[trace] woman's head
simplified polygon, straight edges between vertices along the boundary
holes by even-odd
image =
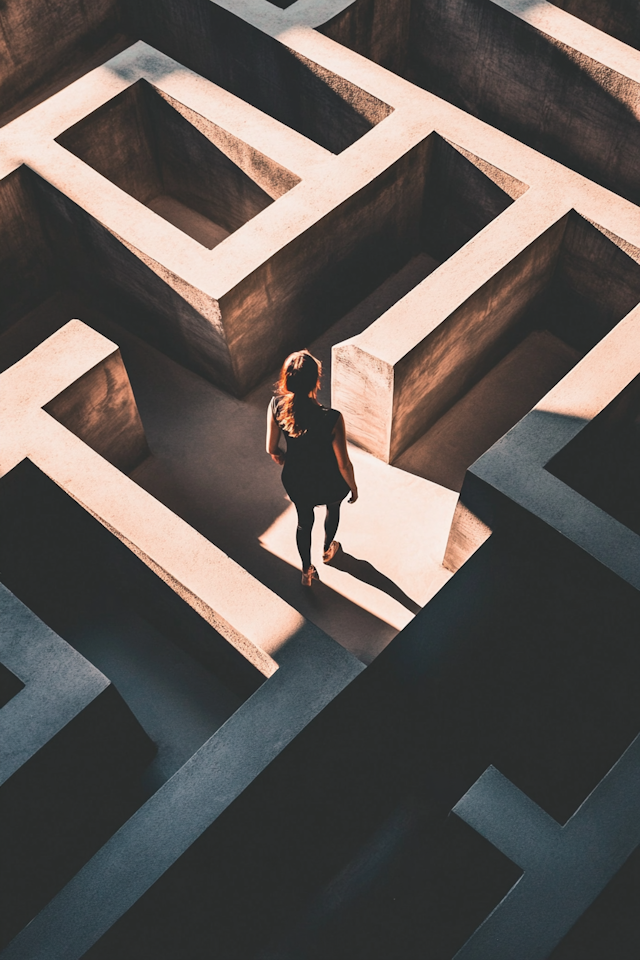
[[[297,395],[303,395],[307,397],[317,390],[321,374],[321,363],[306,350],[300,350],[291,354],[284,362],[278,384],[279,392],[283,394],[290,393]]]
[[[306,350],[293,352],[285,361],[276,387],[278,395],[283,398],[280,411],[281,426],[294,438],[306,432],[309,411],[313,406],[312,401],[319,387],[322,368],[321,363]]]

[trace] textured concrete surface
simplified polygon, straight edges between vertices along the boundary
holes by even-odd
[[[154,746],[107,678],[51,630],[0,584],[1,656],[3,665],[21,679],[23,687],[1,710],[0,798],[3,855],[0,882],[4,907],[0,938],[3,945],[24,926],[81,865],[136,808],[131,784],[153,757]]]
[[[122,830],[110,824],[72,869],[73,878],[3,953],[14,958],[197,960],[215,949],[223,960],[382,960],[455,955],[491,915],[499,939],[509,934],[497,907],[519,878],[521,868],[490,840],[516,816],[519,795],[563,824],[608,775],[638,732],[638,311],[640,279],[636,101],[640,73],[635,6],[625,1],[548,3],[544,0],[195,0],[61,6],[8,0],[0,14],[5,49],[0,150],[0,383],[4,406],[0,454],[0,571],[37,616],[96,660],[160,749],[121,811]],[[362,496],[344,511],[341,551],[307,595],[299,583],[292,514],[262,443],[269,386],[286,352],[304,345],[318,352],[326,366],[322,399],[345,411]],[[640,951],[636,909],[640,856],[626,845],[627,861],[553,951],[553,960],[635,960]],[[506,805],[488,803],[485,834],[449,813],[492,765],[517,789]],[[633,799],[627,786],[589,821],[616,825]],[[567,851],[554,841],[539,903],[567,867]],[[0,674],[3,713],[25,696],[10,668]],[[552,948],[531,924],[522,948],[533,956]]]
[[[444,562],[451,569],[456,569],[499,523],[509,523],[514,511],[523,510],[542,519],[636,588],[640,587],[640,540],[637,533],[581,496],[561,479],[562,467],[554,476],[552,463],[570,443],[640,372],[637,348],[639,311],[637,307],[550,392],[509,433],[474,464],[467,473],[452,526]]]
[[[541,399],[575,364],[581,357],[579,352],[547,331],[532,332],[440,418],[434,426],[396,460],[396,466],[457,491],[461,488],[467,469]]]

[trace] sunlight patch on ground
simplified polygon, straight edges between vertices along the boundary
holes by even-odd
[[[321,579],[329,588],[401,631],[451,576],[441,565],[457,497],[456,493],[379,461],[357,448],[349,446],[360,494],[357,504],[343,504],[337,537],[343,549],[329,566],[322,563],[322,547],[324,508],[317,508],[312,547],[312,558]],[[301,566],[295,543],[296,513],[294,506],[290,505],[259,538],[264,549],[294,567]]]

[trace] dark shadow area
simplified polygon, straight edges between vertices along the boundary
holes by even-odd
[[[636,377],[622,392],[546,465],[546,469],[611,516],[640,535],[640,377]]]
[[[467,389],[433,421],[438,408],[435,389],[429,399],[431,424],[426,433],[394,459],[394,465],[459,492],[467,468],[533,408],[538,401],[640,301],[640,266],[636,259],[639,251],[629,250],[573,211],[566,218],[538,239],[458,310],[460,321],[450,318],[442,339],[451,346],[438,357],[449,372],[445,384],[463,383]],[[459,344],[462,324],[475,324],[477,336],[485,339],[484,351],[477,346],[467,360]],[[468,363],[465,377],[463,363]]]
[[[227,687],[239,700],[229,697],[230,713],[264,682],[264,677],[181,598],[109,531],[26,459],[0,481],[0,508],[4,533],[0,550],[0,567],[5,585],[52,629],[75,647],[72,637],[77,636],[81,648],[84,641],[100,650],[111,632],[117,629],[112,621],[121,618],[129,625],[122,630],[131,630],[137,617],[145,621],[147,633],[157,631],[212,674],[212,683]],[[101,642],[90,635],[100,628],[101,616],[106,618]],[[120,647],[123,652],[131,642],[130,638]],[[131,670],[137,655],[132,653]]]
[[[549,960],[607,960],[611,957],[621,960],[635,960],[640,954],[640,918],[638,914],[638,896],[640,889],[640,850],[636,850],[629,858],[613,879],[549,956]]]
[[[419,612],[421,607],[401,590],[394,582],[379,571],[369,562],[352,556],[344,551],[341,547],[331,562],[331,566],[348,573],[352,576],[386,593],[415,614]]]
[[[0,10],[0,61],[5,65],[0,80],[0,125],[7,123],[118,53],[134,42],[133,36],[129,34],[125,6],[120,0],[99,0],[88,5],[81,0],[46,0],[5,0]]]
[[[634,48],[640,49],[640,8],[634,0],[549,0],[549,2]]]
[[[142,960],[205,959],[213,938],[220,960],[326,960],[451,959],[456,951],[518,879],[519,869],[449,811],[490,763],[563,824],[608,771],[640,729],[640,652],[637,642],[640,600],[636,591],[536,520],[522,517],[487,542],[382,654],[305,729],[202,837],[87,954],[87,960],[110,960],[126,951]],[[252,924],[245,923],[247,902],[252,903]]]
[[[82,782],[78,788],[74,824],[58,831],[47,816],[30,833],[30,846],[24,862],[42,861],[38,884],[26,873],[30,895],[25,896],[19,883],[12,884],[9,936],[13,935],[61,888],[125,820],[211,737],[265,679],[261,674],[108,530],[26,459],[0,480],[0,576],[8,588],[42,620],[112,681],[112,696],[120,694],[157,748],[156,757],[146,756],[145,771],[117,755],[105,761],[103,748],[95,750],[84,726],[70,725],[64,762],[51,758],[52,808],[56,812],[55,790],[65,784],[65,763],[73,765],[86,752],[101,765],[99,778],[104,796],[88,796]],[[9,802],[28,773],[13,776],[14,792],[0,791],[0,802]],[[129,778],[127,790],[121,789],[119,775],[114,778],[114,766]],[[36,797],[40,789],[23,785],[23,794]],[[95,713],[100,704],[86,708]],[[66,814],[57,818],[67,825]]]
[[[7,668],[4,664],[0,663],[0,709],[4,706],[26,686],[12,671]]]
[[[594,788],[640,729],[637,692],[640,681],[640,660],[636,640],[640,606],[638,593],[540,524],[521,523],[503,536],[496,533],[338,700],[351,701],[350,717],[359,717],[368,689],[377,684],[379,700],[404,689],[404,708],[393,721],[399,757],[386,756],[389,777],[414,776],[414,790],[387,817],[347,866],[311,901],[285,935],[255,955],[260,960],[347,960],[351,957],[450,960],[475,927],[490,913],[497,890],[504,892],[518,879],[517,868],[455,817],[440,818],[437,809],[449,809],[490,762],[560,822],[564,822]],[[588,934],[576,939],[580,947],[566,957],[606,960],[606,932],[615,946],[630,929],[638,937],[637,911],[631,906],[638,894],[637,866],[628,867],[623,902],[612,891],[599,911],[600,952],[589,949]],[[366,776],[374,777],[372,760]],[[622,958],[635,956],[622,948]]]
[[[632,103],[636,83],[548,36],[499,5],[481,0],[460,0],[454,4],[431,0],[358,0],[320,28],[322,33],[396,72],[412,82],[574,170],[634,202],[640,202],[640,181],[634,157],[640,144],[640,126]],[[610,4],[593,0],[570,0],[573,7],[591,8],[613,25],[621,22],[614,9],[623,5],[630,29],[639,16],[633,0],[611,0]]]
[[[332,345],[361,333],[428,276],[439,266],[439,262],[424,251],[417,254],[395,273],[390,276],[373,291],[313,342],[310,348],[312,352],[322,363],[322,380],[318,398],[324,405],[331,406]],[[277,379],[275,371],[271,380]]]

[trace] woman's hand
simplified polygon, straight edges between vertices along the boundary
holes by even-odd
[[[351,495],[348,500],[348,503],[354,503],[357,501],[358,497],[358,492],[357,487],[353,486],[351,489]]]
[[[285,453],[279,450],[274,453],[269,454],[274,462],[279,465],[283,465],[285,461]]]

